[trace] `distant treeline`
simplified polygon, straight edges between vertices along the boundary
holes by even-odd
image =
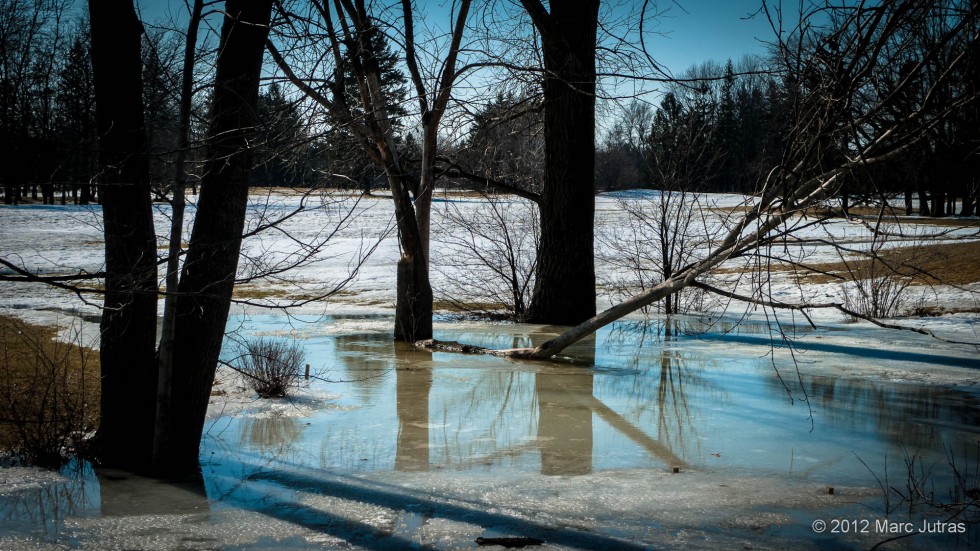
[[[747,58],[734,65],[730,60],[723,68],[711,62],[692,68],[663,96],[657,107],[635,101],[628,105],[597,152],[597,188],[604,190],[644,187],[686,191],[755,193],[765,185],[767,176],[773,169],[800,170],[786,165],[782,159],[785,143],[805,134],[807,129],[792,127],[793,114],[808,101],[807,76],[774,69],[762,61]],[[980,120],[975,106],[967,110],[968,116],[934,125],[911,141],[896,146],[897,152],[890,160],[854,170],[840,192],[845,210],[849,201],[881,204],[885,197],[904,197],[906,213],[936,216],[959,215],[970,216],[980,212]],[[895,121],[923,117],[922,106],[937,113],[951,107],[940,98],[924,97],[928,89],[935,93],[933,83],[919,82],[912,88],[922,90],[923,97],[902,97],[895,103],[906,108],[872,111],[873,116],[854,122],[853,129],[834,142],[812,144],[823,149],[836,162],[846,159],[860,164],[861,159],[848,156],[855,146]],[[867,91],[869,102],[899,82],[913,68],[897,66],[893,75],[882,75],[881,89]],[[962,87],[976,87],[979,78],[974,57],[958,80]],[[937,56],[923,56],[924,64],[955,53],[942,48]],[[963,91],[947,90],[947,98],[958,97]],[[842,106],[842,117],[848,117],[851,106]]]
[[[617,109],[606,109],[609,124],[597,144],[596,191],[639,188],[751,194],[758,191],[774,167],[782,167],[784,144],[807,129],[792,128],[793,115],[809,98],[811,77],[787,69],[792,63],[776,59],[746,58],[721,65],[710,61],[693,67],[674,81],[654,102],[639,98],[621,100]],[[0,147],[8,160],[0,165],[3,198],[7,205],[28,198],[48,203],[97,201],[98,142],[88,27],[83,19],[67,26],[69,12],[61,2],[20,3],[3,1],[4,48],[0,48]],[[384,186],[385,177],[350,132],[313,109],[302,98],[272,79],[262,89],[258,108],[261,124],[252,184],[256,186],[323,187],[369,190]],[[456,135],[440,141],[441,187],[483,188],[488,182],[538,192],[543,178],[543,124],[540,88],[532,85],[470,100],[457,116]],[[980,119],[973,108],[970,116],[930,128],[890,161],[853,172],[841,193],[855,202],[872,195],[905,196],[907,213],[974,215],[978,200],[977,151],[980,144]],[[154,188],[163,191],[171,178],[177,138],[181,37],[150,29],[143,40],[144,102]],[[406,80],[382,33],[371,37],[384,77],[382,82],[396,135],[407,153],[402,165],[411,171],[420,153],[405,116]],[[856,123],[852,134],[832,143],[814,144],[843,158],[865,136],[895,120],[922,115],[916,109],[947,109],[942,97],[913,97],[906,85],[897,107]],[[867,94],[882,94],[912,72],[914,63],[941,63],[959,46],[930,44],[928,27],[908,33],[923,54],[881,76],[879,87]],[[210,95],[205,91],[196,95],[189,182],[199,182],[200,155]],[[957,82],[974,88],[979,80],[975,55]],[[931,83],[922,81],[911,89],[932,90]],[[827,51],[828,63],[846,63]],[[927,79],[928,71],[914,71],[920,81]]]

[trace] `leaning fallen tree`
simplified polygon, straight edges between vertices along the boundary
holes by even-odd
[[[747,297],[706,284],[701,278],[734,258],[746,257],[791,236],[799,227],[792,224],[799,217],[841,192],[843,186],[873,169],[909,154],[941,128],[977,109],[977,92],[974,86],[963,85],[960,77],[977,65],[978,3],[950,3],[941,10],[912,1],[898,0],[874,4],[832,8],[828,5],[801,16],[801,23],[779,46],[779,56],[793,109],[780,165],[770,172],[755,203],[705,256],[680,269],[660,283],[604,311],[537,347],[496,350],[431,340],[416,343],[423,348],[541,360],[553,358],[568,347],[605,326],[688,287],[773,308],[786,308],[804,312],[813,308],[833,308],[857,318],[866,319],[881,326],[931,334],[925,330],[887,324],[837,303],[795,304],[774,301],[758,296]],[[906,33],[924,20],[943,27],[928,48],[913,44]],[[824,11],[832,11],[838,20],[824,29],[807,20]]]
[[[571,345],[605,326],[630,314],[691,286],[700,286],[698,278],[733,258],[741,257],[785,235],[780,229],[789,220],[807,208],[834,194],[838,190],[840,177],[848,168],[842,167],[813,179],[798,187],[789,197],[780,200],[773,191],[763,197],[729,232],[721,243],[705,258],[690,264],[655,286],[624,301],[617,304],[537,347],[493,350],[461,344],[441,342],[431,339],[417,342],[418,347],[465,353],[483,353],[529,359],[549,359],[559,354]]]

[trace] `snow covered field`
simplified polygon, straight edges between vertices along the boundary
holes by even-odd
[[[903,452],[918,453],[940,488],[952,484],[945,451],[976,456],[980,413],[980,356],[976,348],[850,322],[835,312],[814,311],[815,331],[800,316],[778,315],[795,338],[793,348],[770,342],[770,313],[707,301],[707,317],[683,318],[668,336],[659,317],[626,319],[568,352],[595,369],[516,363],[498,358],[473,358],[406,350],[390,343],[397,243],[389,232],[393,210],[388,197],[306,197],[304,209],[275,229],[247,239],[241,276],[250,276],[306,255],[298,244],[326,240],[323,249],[281,279],[246,284],[228,327],[234,337],[284,335],[301,343],[321,380],[304,384],[291,400],[258,400],[231,371],[220,370],[202,449],[203,480],[190,492],[146,481],[98,479],[90,469],[68,478],[19,468],[0,470],[0,549],[221,549],[472,548],[476,537],[529,536],[544,539],[548,549],[868,547],[889,536],[881,533],[816,534],[814,520],[901,518],[898,510],[887,511],[874,476],[887,470],[894,484],[905,484]],[[43,273],[97,271],[103,266],[99,207],[30,206],[0,208],[0,255]],[[0,284],[0,313],[62,327],[80,319],[93,342],[97,335],[98,297],[83,298],[44,287],[5,283]],[[955,340],[980,341],[979,284],[912,288],[909,303],[974,311],[900,320]],[[442,315],[436,323],[437,337],[499,347],[531,344],[554,334],[556,328],[464,321]],[[627,204],[654,205],[655,192],[600,195],[597,206],[597,254],[600,283],[621,277],[602,242],[630,232]],[[841,257],[821,239],[860,248],[869,242],[861,223],[837,220],[798,231],[790,254],[811,262],[835,262]],[[768,282],[774,299],[836,298],[847,289],[838,283],[799,285],[777,270]],[[298,194],[254,195],[249,224],[253,228],[292,212],[301,204]],[[978,528],[972,525],[965,536],[923,534],[894,543],[899,548],[969,548],[978,544]],[[258,305],[300,301],[330,289],[350,273],[361,251],[378,247],[359,269],[354,281],[326,300],[303,304],[287,315]],[[744,201],[742,196],[712,196],[704,233],[717,232]],[[903,226],[906,238],[889,241],[888,248],[918,241],[912,232],[978,239],[977,228],[920,225]],[[467,194],[439,197],[434,209],[482,209],[486,202]],[[443,265],[432,270],[435,293],[463,267]],[[161,248],[166,243],[167,210],[161,206],[157,225]],[[442,225],[433,234],[434,250],[447,239]],[[613,300],[610,288],[601,288],[600,308]]]
[[[326,300],[303,304],[294,310],[302,314],[327,313],[332,315],[391,314],[394,302],[394,266],[399,254],[393,228],[393,208],[389,198],[381,196],[283,194],[269,193],[252,195],[247,232],[281,219],[281,223],[246,239],[239,271],[242,278],[296,264],[296,268],[278,277],[270,277],[241,286],[240,292],[251,304],[291,304],[327,292],[353,272],[362,256],[377,247],[360,268],[354,281]],[[98,272],[103,266],[102,232],[99,206],[23,206],[0,209],[0,256],[38,273]],[[596,208],[598,298],[600,309],[614,301],[607,284],[621,276],[622,269],[613,264],[606,243],[621,242],[631,236],[631,219],[623,205],[632,205],[644,211],[655,211],[658,191],[635,191],[599,195]],[[863,221],[835,219],[818,225],[802,219],[786,249],[773,252],[796,261],[815,263],[840,261],[840,254],[828,243],[832,242],[859,251],[871,241]],[[73,316],[97,316],[100,298],[94,295],[85,300],[71,294],[41,287],[5,283],[0,289],[0,308],[13,309],[19,316],[41,322],[63,321]],[[460,233],[457,227],[439,223],[441,213],[449,209],[466,214],[486,208],[486,201],[471,195],[447,195],[436,197],[433,236],[433,286],[435,293],[445,292],[445,276],[457,277],[460,272],[481,267],[454,265],[444,243],[448,233]],[[715,238],[739,213],[737,209],[747,204],[743,195],[708,194],[698,197],[704,211],[690,231]],[[924,242],[919,236],[942,235],[941,243],[980,238],[980,229],[966,220],[962,227],[935,226],[927,223],[902,225],[900,237],[889,239],[882,247],[891,248]],[[970,285],[912,289],[927,296],[933,306],[979,308],[980,282]],[[774,297],[801,296],[838,298],[844,290],[841,284],[811,285],[802,290],[784,273],[774,272],[768,284]],[[157,206],[157,227],[159,248],[163,254],[169,233],[169,207]],[[503,212],[522,217],[529,211],[517,199],[503,198]],[[194,210],[191,206],[184,229],[185,242],[192,228]],[[725,305],[720,302],[708,302],[703,310],[716,311]],[[833,314],[824,321],[841,321],[840,314]],[[309,255],[309,246],[316,246],[315,254]]]

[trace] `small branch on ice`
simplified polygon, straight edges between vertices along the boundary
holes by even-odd
[[[538,351],[538,348],[493,349],[472,345],[465,344],[454,341],[443,341],[435,339],[427,339],[414,342],[416,348],[424,350],[467,354],[486,355],[519,359],[531,359],[557,361],[565,360],[566,358],[556,356],[548,358],[534,357],[534,353]]]
[[[419,340],[414,344],[418,348],[428,350],[459,353],[470,354],[490,354],[496,351],[487,348],[471,345],[464,344],[454,341],[444,341],[433,339]]]

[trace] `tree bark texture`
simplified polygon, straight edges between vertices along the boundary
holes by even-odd
[[[132,0],[94,0],[89,3],[91,25],[92,57],[99,137],[100,193],[103,206],[106,272],[100,355],[102,375],[101,414],[99,434],[100,458],[103,464],[133,469],[147,466],[151,454],[155,404],[156,367],[155,355],[157,289],[156,246],[150,199],[147,141],[142,103],[141,46],[142,25],[137,18]]]
[[[237,269],[247,204],[253,142],[257,120],[256,109],[264,48],[269,29],[272,0],[229,0],[226,4],[212,103],[206,163],[195,222],[184,265],[178,292],[173,369],[172,403],[181,405],[171,412],[172,431],[168,439],[168,467],[177,471],[197,466],[199,449],[209,397],[225,331]]]
[[[157,354],[158,366],[157,409],[153,457],[155,469],[161,467],[166,460],[171,428],[173,359],[175,339],[177,295],[179,284],[179,262],[182,244],[187,173],[186,164],[186,153],[190,147],[191,116],[193,95],[193,82],[197,37],[204,4],[204,0],[193,0],[185,44],[180,97],[178,149],[174,161],[174,180],[171,189],[171,203],[172,211],[166,268],[164,309],[161,327],[161,336]]]
[[[394,153],[395,149],[389,147],[379,139],[378,151],[387,176],[394,202],[401,254],[396,266],[396,300],[394,337],[395,341],[412,342],[418,340],[431,338],[433,333],[432,324],[433,295],[428,270],[427,249],[424,244],[416,210],[410,198],[405,174]]]
[[[417,336],[427,339],[432,337],[432,307],[433,295],[429,280],[427,262],[420,249],[415,250],[414,254],[404,252],[397,263],[397,284],[396,313],[394,333],[395,341],[414,342]]]
[[[581,0],[551,3],[548,14],[537,0],[522,0],[541,36],[545,70],[543,89],[544,93],[545,169],[543,192],[540,203],[541,236],[537,259],[537,272],[528,318],[530,322],[564,325],[574,325],[595,315],[594,208],[596,41],[599,0]]]

